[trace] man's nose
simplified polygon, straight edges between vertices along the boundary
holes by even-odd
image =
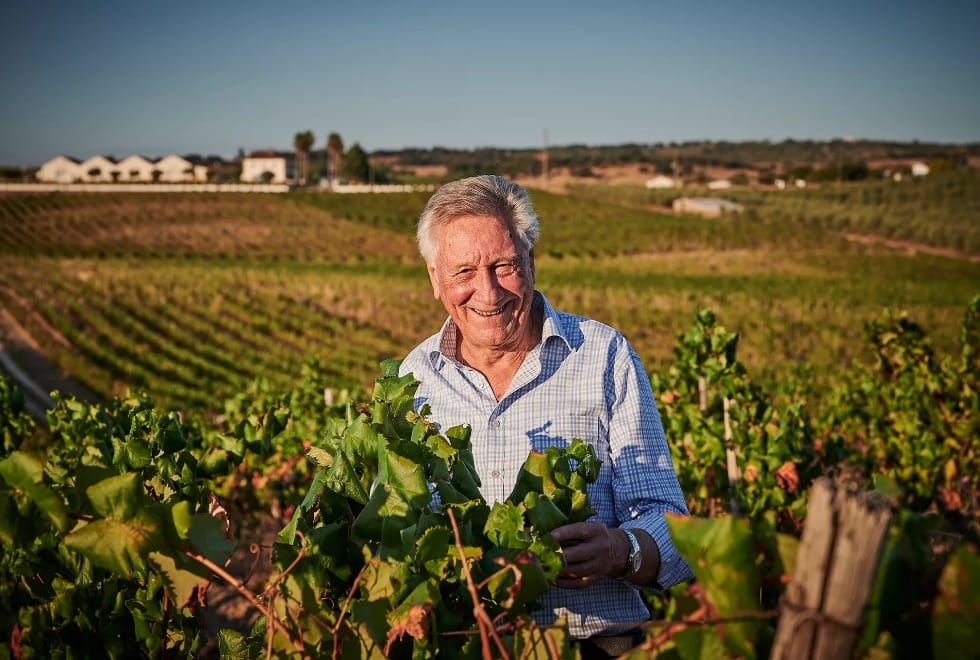
[[[495,270],[491,268],[478,269],[477,286],[478,291],[482,294],[488,294],[494,299],[497,292],[500,288],[499,282]]]

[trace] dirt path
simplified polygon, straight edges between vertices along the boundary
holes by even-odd
[[[46,422],[45,412],[54,406],[54,402],[49,393],[55,391],[70,395],[87,402],[96,402],[99,397],[69,375],[61,372],[43,353],[35,339],[5,308],[0,307],[0,369],[14,380],[25,394],[25,403],[28,411],[42,423]]]
[[[903,251],[912,255],[919,253],[964,260],[974,263],[980,263],[980,255],[972,254],[949,248],[938,247],[910,241],[886,238],[879,236],[858,234],[846,232],[839,232],[843,237],[852,242],[868,245],[881,245],[891,249]]]

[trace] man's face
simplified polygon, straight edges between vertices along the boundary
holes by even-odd
[[[435,297],[440,300],[462,334],[463,343],[475,349],[524,350],[531,330],[531,307],[534,283],[533,255],[525,256],[503,222],[490,216],[462,216],[434,230],[436,253],[434,263],[427,266]]]

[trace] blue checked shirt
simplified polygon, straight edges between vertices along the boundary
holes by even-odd
[[[587,489],[598,520],[610,527],[639,528],[648,532],[657,543],[662,558],[657,586],[666,588],[693,577],[687,563],[675,552],[663,514],[687,514],[649,381],[641,361],[621,333],[596,321],[554,310],[541,293],[535,291],[535,304],[544,306],[542,341],[529,353],[501,400],[497,401],[483,374],[455,360],[457,326],[448,318],[441,331],[422,342],[402,361],[401,374],[412,373],[420,383],[415,402],[416,409],[427,403],[431,406],[430,419],[444,431],[456,425],[470,424],[475,465],[482,482],[481,491],[488,503],[507,500],[519,470],[532,448],[542,452],[546,446],[565,446],[575,437],[591,443],[602,462],[599,478]],[[543,609],[534,613],[539,625],[551,625],[558,616],[567,615],[571,636],[578,638],[621,632],[649,619],[649,613],[636,587],[628,582],[607,579],[591,587],[579,590],[552,587],[541,600]]]

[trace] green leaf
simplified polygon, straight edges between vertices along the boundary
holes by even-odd
[[[574,660],[580,657],[579,652],[572,643],[568,632],[566,615],[561,615],[554,625],[543,628],[523,622],[519,622],[514,635],[514,652],[513,657],[525,660],[556,660],[553,654],[553,649],[558,651],[557,660]]]
[[[207,558],[219,565],[223,565],[234,550],[235,545],[226,539],[223,522],[212,516],[205,513],[198,513],[193,516],[190,527],[187,533],[187,537],[198,551]]]
[[[445,432],[445,436],[452,446],[459,451],[471,449],[471,445],[470,440],[472,432],[472,428],[468,425],[459,425],[450,428]]]
[[[961,545],[953,553],[944,567],[938,583],[938,593],[933,604],[932,625],[934,658],[967,658],[976,657],[977,645],[977,632],[980,628],[980,557],[966,545]]]
[[[513,504],[521,503],[528,493],[548,493],[554,490],[555,485],[551,478],[551,471],[547,456],[543,453],[532,450],[523,464],[519,472],[513,489],[506,501]]]
[[[191,561],[182,555],[173,556],[159,552],[150,552],[147,557],[149,563],[160,575],[172,601],[179,608],[185,607],[193,595],[195,588],[199,587],[203,588],[208,582],[209,571],[199,563]]]
[[[700,626],[687,629],[673,635],[672,639],[682,660],[715,660],[719,658],[733,657],[731,652],[726,651],[726,645],[720,636],[716,626]]]
[[[161,542],[160,523],[150,517],[141,520],[134,518],[127,521],[122,521],[110,519],[98,520],[83,526],[65,537],[64,542],[67,547],[89,559],[93,564],[126,578],[132,578],[134,571],[144,572],[146,568],[146,558],[149,552],[159,549]]]
[[[326,471],[325,485],[332,490],[361,504],[366,504],[368,500],[368,495],[351,463],[343,452],[338,452],[334,457],[333,464]]]
[[[493,543],[503,548],[512,549],[525,549],[532,543],[532,538],[525,528],[523,515],[520,509],[513,504],[496,502],[493,506],[488,517],[484,530],[487,538]]]
[[[246,636],[239,632],[229,629],[224,629],[218,632],[218,643],[219,657],[223,660],[250,660],[258,656],[258,644],[251,642]]]
[[[139,474],[133,472],[111,477],[94,484],[86,489],[86,494],[94,509],[99,515],[118,520],[126,520],[134,517],[151,501],[145,492],[142,480]]]
[[[553,503],[551,499],[543,495],[535,493],[528,493],[525,497],[523,502],[528,520],[539,531],[547,533],[568,522],[568,517]]]
[[[712,519],[668,516],[667,522],[677,550],[688,562],[693,570],[698,583],[702,586],[709,601],[713,603],[720,618],[760,610],[759,591],[761,578],[756,560],[757,551],[753,534],[748,521],[727,517]],[[725,625],[724,644],[732,654],[748,657],[755,657],[755,642],[762,634],[766,623],[750,621]]]
[[[397,378],[400,366],[402,361],[399,359],[393,358],[389,358],[382,361],[380,365],[383,378]]]
[[[309,448],[306,453],[307,457],[317,465],[317,466],[327,468],[333,463],[333,456],[325,450],[315,446]]]
[[[140,469],[147,467],[151,463],[152,455],[150,449],[144,439],[131,433],[124,441],[116,436],[111,437],[114,455],[113,465],[121,468]]]
[[[375,463],[378,459],[379,442],[384,447],[383,437],[368,423],[366,416],[361,415],[346,428],[343,435],[343,451],[350,457],[358,457],[363,460],[367,460],[369,465]]]
[[[389,482],[393,490],[413,508],[419,510],[427,508],[431,500],[431,494],[425,476],[423,465],[417,460],[402,455],[390,448],[387,454],[387,471]]]
[[[0,475],[8,485],[26,494],[43,513],[59,532],[63,533],[68,530],[69,524],[64,502],[60,496],[42,483],[43,475],[43,466],[39,461],[28,454],[20,451],[15,451],[0,462]]]
[[[422,563],[430,575],[444,577],[449,563],[457,554],[451,529],[444,527],[431,527],[424,532],[418,542],[416,560]]]
[[[167,520],[172,523],[172,530],[175,536],[174,542],[179,542],[187,539],[188,535],[194,516],[191,503],[185,500],[181,500],[171,505],[164,505],[168,513]]]

